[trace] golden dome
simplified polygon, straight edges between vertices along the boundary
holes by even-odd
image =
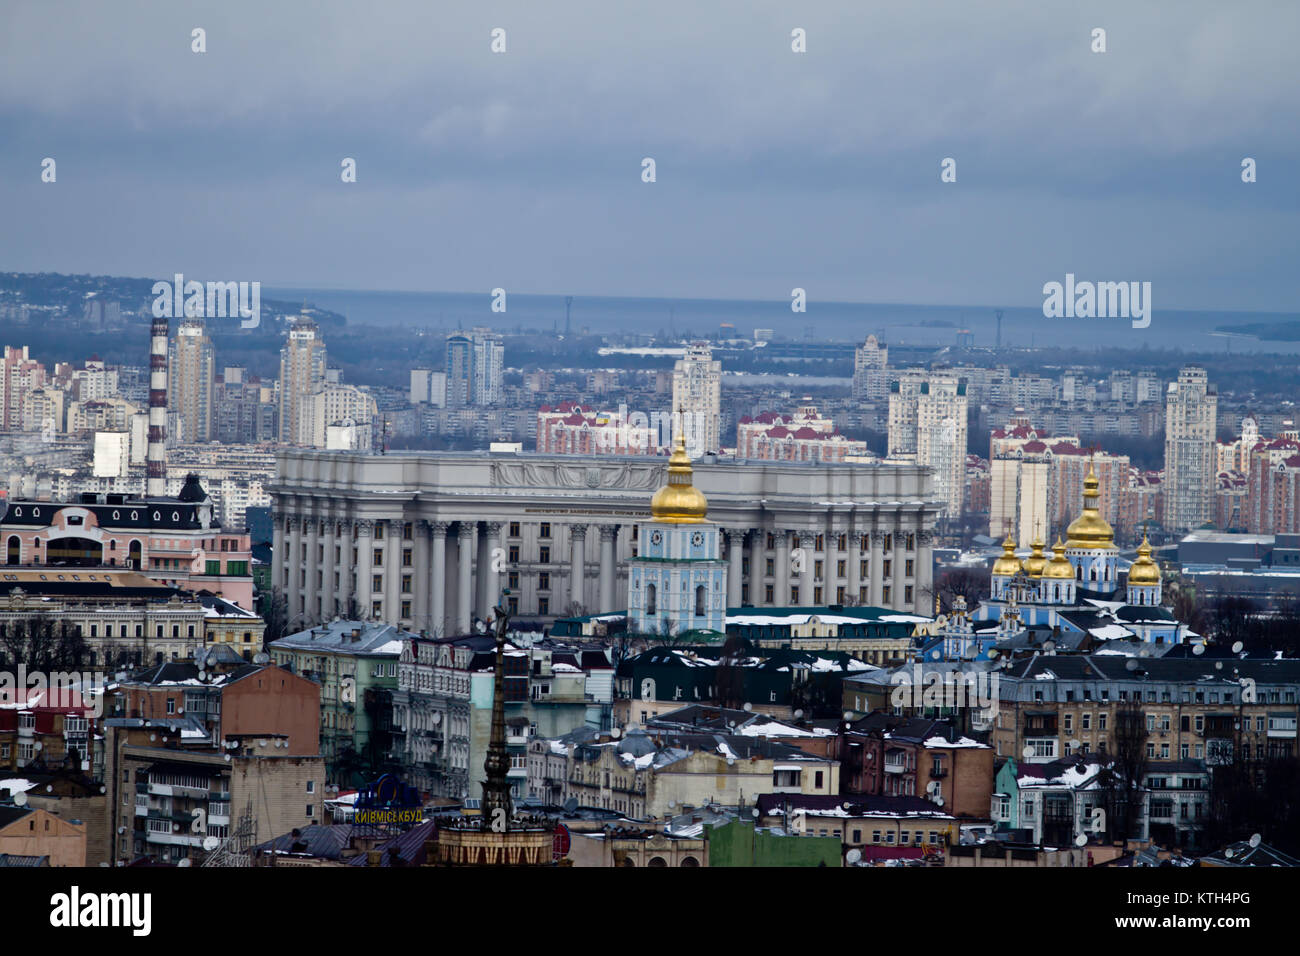
[[[1054,556],[1047,564],[1043,572],[1043,578],[1056,580],[1061,579],[1071,579],[1075,577],[1073,566],[1065,556],[1066,545],[1062,543],[1059,534],[1053,547]]]
[[[1048,561],[1044,554],[1045,543],[1040,536],[1036,536],[1031,546],[1031,555],[1025,560],[1023,565],[1027,575],[1031,578],[1037,578],[1041,577]]]
[[[707,499],[692,483],[692,467],[685,448],[684,430],[679,429],[673,452],[669,460],[668,482],[656,492],[651,501],[651,512],[653,520],[672,523],[701,523],[706,521]]]
[[[1023,570],[1023,566],[1015,554],[1015,543],[1009,532],[1007,537],[1003,544],[1003,554],[996,559],[992,568],[992,576],[1012,576]]]
[[[1158,564],[1151,558],[1152,550],[1146,535],[1138,549],[1138,557],[1130,567],[1127,580],[1129,585],[1159,585],[1161,581],[1161,574]]]
[[[1067,529],[1066,547],[1070,549],[1092,549],[1117,550],[1114,544],[1114,533],[1112,527],[1099,513],[1099,483],[1091,464],[1084,482],[1084,511]]]

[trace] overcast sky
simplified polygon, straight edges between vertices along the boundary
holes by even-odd
[[[0,7],[0,269],[259,280],[268,285],[386,289],[779,299],[804,286],[811,300],[1040,305],[1042,284],[1073,272],[1081,279],[1152,281],[1156,307],[1297,311],[1300,56],[1300,3],[1134,2],[867,0],[616,2],[610,0],[210,3],[5,1]],[[957,159],[957,183],[940,183],[942,158]],[[342,158],[356,158],[358,183],[340,182]],[[1256,158],[1259,182],[1242,184],[1240,162]],[[57,160],[57,183],[40,182],[42,158]],[[493,27],[506,29],[507,53],[489,51]],[[191,53],[192,28],[206,29],[207,53]],[[657,183],[641,182],[642,157],[656,159]],[[807,53],[792,53],[790,31],[807,30]],[[1091,52],[1093,27],[1106,29],[1107,53]]]

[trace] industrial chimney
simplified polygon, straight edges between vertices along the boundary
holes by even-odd
[[[149,412],[148,427],[148,443],[146,465],[146,497],[151,499],[164,497],[166,492],[166,456],[165,447],[167,404],[167,375],[169,322],[167,318],[154,315],[151,328]]]

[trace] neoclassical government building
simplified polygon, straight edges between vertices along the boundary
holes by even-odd
[[[391,453],[384,455],[297,449],[279,453],[273,498],[273,582],[286,595],[291,630],[352,613],[435,635],[465,634],[508,586],[513,614],[533,620],[626,610],[629,562],[638,556],[638,525],[651,519],[651,497],[666,483],[666,459],[562,456],[521,453]],[[708,499],[708,519],[722,531],[727,606],[780,607],[848,603],[926,614],[934,605],[932,578],[933,529],[943,504],[934,495],[932,472],[923,466],[870,463],[838,464],[732,461],[706,457],[693,465],[693,483]]]

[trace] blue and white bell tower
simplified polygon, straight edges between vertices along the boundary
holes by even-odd
[[[630,633],[677,635],[695,630],[725,634],[727,564],[721,557],[719,527],[707,519],[707,499],[692,483],[692,467],[685,449],[684,433],[679,427],[669,464],[667,484],[658,490],[651,501],[651,521],[640,523],[637,533],[637,556],[629,562],[628,593],[628,628]]]

